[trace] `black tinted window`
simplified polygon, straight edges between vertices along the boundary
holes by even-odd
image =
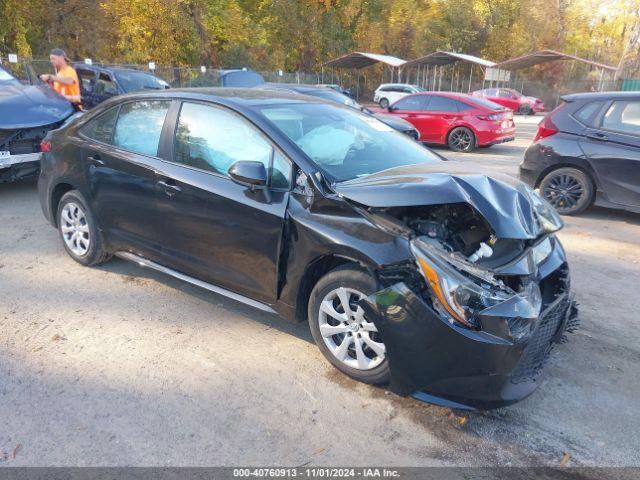
[[[87,125],[82,128],[82,133],[87,136],[97,141],[104,143],[112,143],[113,133],[118,111],[118,107],[114,107],[96,118],[90,121]]]
[[[139,101],[126,103],[121,107],[114,134],[114,145],[133,152],[156,157],[161,133],[170,102],[166,101]]]
[[[590,102],[583,106],[576,112],[575,111],[574,117],[582,123],[586,125],[592,125],[594,118],[595,114],[599,111],[602,106],[604,102]]]
[[[603,118],[602,127],[609,130],[638,135],[640,136],[640,101],[615,101],[610,107]]]
[[[258,161],[264,164],[265,168],[271,175],[271,186],[278,188],[285,188],[289,186],[291,167],[288,161],[277,152],[273,155],[273,148],[257,129],[238,115],[224,109],[201,104],[185,103],[181,109],[176,133],[174,158],[176,162],[226,176],[231,165],[238,161]]]
[[[428,98],[421,95],[411,95],[400,100],[396,102],[393,106],[394,110],[406,110],[413,111],[424,110],[426,104],[425,99]]]
[[[457,101],[451,99],[439,96],[432,96],[428,105],[427,110],[429,111],[458,112]]]

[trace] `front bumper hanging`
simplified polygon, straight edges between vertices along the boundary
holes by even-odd
[[[447,322],[429,305],[402,282],[371,295],[362,305],[367,315],[374,321],[385,343],[391,374],[390,390],[401,395],[411,395],[420,400],[453,408],[468,409],[492,409],[512,404],[526,397],[536,389],[554,343],[563,343],[563,333],[577,327],[577,306],[568,293],[561,294],[545,306],[529,336],[516,343],[484,331],[469,330]]]

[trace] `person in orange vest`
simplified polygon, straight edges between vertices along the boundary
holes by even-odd
[[[59,48],[54,48],[50,54],[50,61],[56,71],[56,75],[46,74],[40,75],[39,79],[48,84],[61,95],[71,102],[76,110],[82,110],[79,82],[76,71],[69,65],[69,60],[64,51]]]

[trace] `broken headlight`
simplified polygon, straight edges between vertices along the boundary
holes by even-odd
[[[449,319],[450,323],[457,323],[470,328],[480,328],[480,317],[488,317],[492,316],[508,318],[535,319],[539,314],[541,306],[541,293],[536,283],[528,283],[520,292],[516,292],[499,280],[489,271],[471,263],[460,255],[448,252],[435,243],[418,238],[412,241],[411,247],[420,271],[433,294],[434,306]]]
[[[555,232],[561,229],[564,225],[564,224],[560,216],[552,205],[545,199],[529,187],[526,187],[530,200],[541,227],[544,232],[549,233]]]

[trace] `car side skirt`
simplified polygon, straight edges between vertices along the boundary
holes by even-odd
[[[117,257],[160,272],[202,288],[229,298],[263,311],[276,314],[277,312],[268,305],[262,303],[220,287],[200,280],[169,268],[139,256],[130,252],[120,251],[115,253]]]

